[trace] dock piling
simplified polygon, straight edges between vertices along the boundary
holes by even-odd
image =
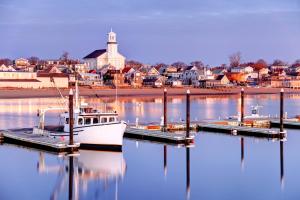
[[[245,125],[244,124],[244,88],[242,88],[241,91],[241,112],[240,110],[241,114],[241,126]]]
[[[283,134],[284,134],[284,127],[283,123],[284,113],[284,91],[285,90],[281,89],[280,94],[280,133]]]
[[[191,193],[190,188],[190,149],[188,146],[186,149],[186,199],[190,199],[190,191]]]
[[[186,137],[188,138],[190,135],[190,90],[187,90],[186,97]]]
[[[167,131],[167,90],[168,89],[164,88],[164,93],[163,108],[164,113],[163,126],[163,131]]]
[[[69,96],[69,135],[70,133],[69,145],[72,146],[74,145],[73,136],[73,129],[74,121],[73,116],[74,118],[73,113],[73,91],[74,90],[70,89]],[[72,147],[71,148],[72,150]]]

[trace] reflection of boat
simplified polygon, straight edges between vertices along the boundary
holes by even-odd
[[[98,151],[80,150],[80,155],[77,160],[78,162],[78,170],[79,178],[82,180],[98,179],[107,180],[122,177],[124,176],[126,169],[126,165],[125,161],[123,157],[123,153],[119,152]]]
[[[259,108],[262,108],[262,106],[256,105],[257,106],[252,106],[251,109],[251,115],[248,115],[244,116],[244,119],[266,119],[270,118],[270,116],[266,116],[262,115],[259,114]],[[237,116],[231,116],[227,119],[232,119],[240,121],[241,116],[239,115]]]
[[[40,157],[38,165],[38,172],[47,174],[50,172],[54,173],[58,173],[58,178],[53,191],[51,195],[51,199],[59,199],[59,197],[66,189],[67,181],[69,177],[69,196],[74,197],[74,199],[80,199],[80,196],[85,195],[80,193],[82,192],[85,193],[88,189],[89,183],[95,180],[97,184],[102,183],[107,188],[110,184],[115,182],[117,187],[118,180],[123,178],[126,172],[126,163],[122,152],[98,151],[80,150],[80,155],[73,157],[71,156],[67,159],[65,159],[62,165],[51,166],[47,165],[44,159],[43,153],[40,153]],[[117,189],[116,190],[116,196],[117,194]]]
[[[122,149],[123,137],[125,130],[127,124],[123,121],[119,121],[118,117],[118,113],[116,111],[106,112],[108,111],[103,112],[92,108],[88,104],[80,102],[78,96],[78,88],[76,84],[75,98],[74,115],[73,117],[74,121],[74,141],[80,143],[80,147],[97,148],[104,148],[120,150]],[[50,129],[44,126],[45,122],[45,115],[47,111],[54,110],[66,110],[66,108],[48,108],[39,111],[40,122],[38,127],[34,129],[34,133],[40,133],[44,134],[45,129],[48,131],[47,134],[53,137],[68,137],[70,124],[69,123],[69,113],[67,112],[61,114],[62,122],[63,122],[62,126]]]

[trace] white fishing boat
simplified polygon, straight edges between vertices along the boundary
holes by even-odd
[[[259,109],[263,106],[255,105],[257,106],[252,106],[251,109],[251,113],[250,115],[246,115],[245,114],[244,119],[266,119],[270,118],[270,116],[260,115],[259,113]],[[229,119],[239,120],[240,122],[241,115],[240,117],[240,112],[239,115],[233,116],[229,116],[228,120]]]
[[[118,119],[118,113],[115,111],[100,111],[90,106],[86,103],[81,103],[79,99],[79,94],[77,85],[76,83],[75,96],[75,102],[73,118],[74,122],[73,126],[74,138],[74,142],[80,143],[80,148],[98,149],[117,150],[117,151],[122,150],[123,141],[123,137],[126,127],[126,122],[122,121]],[[54,126],[45,126],[45,116],[46,112],[53,110],[67,110],[67,105],[66,107],[56,108],[48,108],[39,110],[39,126],[34,129],[33,133],[43,134],[47,134],[51,137],[59,137],[68,140],[69,138],[70,126],[69,121],[69,113],[70,112],[66,111],[60,115],[62,123],[62,125],[53,127]]]

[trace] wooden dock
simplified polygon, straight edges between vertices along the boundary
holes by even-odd
[[[257,128],[242,126],[219,125],[217,125],[219,124],[199,124],[198,127],[199,130],[211,132],[225,133],[229,134],[238,135],[250,136],[264,138],[276,138],[281,139],[285,137],[285,134],[279,132],[279,130],[275,130],[262,128]]]
[[[151,130],[136,128],[131,127],[127,127],[125,133],[124,132],[124,137],[128,138],[132,138],[142,140],[156,141],[157,142],[175,144],[188,144],[194,141],[194,135],[192,134],[189,135],[191,136],[187,138],[185,134],[186,133],[177,133],[165,132],[157,130]]]
[[[79,144],[75,144],[72,146],[68,145],[68,141],[63,141],[57,138],[47,137],[49,136],[38,134],[34,134],[32,133],[32,129],[13,129],[9,130],[4,130],[0,131],[0,135],[4,136],[3,137],[4,142],[23,145],[24,146],[50,151],[57,152],[67,152],[73,150],[77,151],[80,145]]]
[[[284,128],[295,129],[300,129],[300,122],[294,121],[285,121],[284,119],[283,124]],[[270,121],[271,128],[272,127],[278,127],[280,126],[280,122],[277,120],[274,120]]]

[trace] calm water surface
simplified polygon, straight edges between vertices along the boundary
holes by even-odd
[[[68,199],[71,193],[74,199],[298,199],[300,195],[300,130],[288,130],[288,136],[287,141],[282,143],[275,141],[202,132],[196,134],[195,147],[188,149],[147,142],[143,142],[125,139],[122,153],[94,151],[80,151],[78,156],[71,159],[67,156],[47,153],[10,144],[1,144],[0,149],[0,199]],[[60,105],[59,99],[50,98],[42,99],[10,99],[0,100],[0,129],[26,127],[30,127],[37,124],[36,110],[43,107]],[[193,97],[191,107],[192,120],[211,120],[225,117],[236,114],[240,99],[236,96],[220,96],[216,97]],[[119,98],[117,103],[120,117],[130,123],[135,123],[136,117],[141,122],[159,122],[162,115],[162,101],[161,97],[153,98],[134,98]],[[258,96],[247,96],[245,102],[248,114],[252,105],[258,104],[262,106],[261,114],[268,115],[275,115],[279,113],[279,102],[278,95],[260,95]],[[168,100],[169,105],[168,110],[169,121],[185,120],[185,99],[181,97],[173,97]],[[300,114],[300,95],[286,95],[285,108],[289,116]],[[91,99],[84,100],[102,109],[109,108],[115,105],[114,99]],[[48,113],[48,124],[59,124],[57,117],[60,113]],[[73,177],[73,187],[69,187],[70,173],[70,162],[74,165]]]

